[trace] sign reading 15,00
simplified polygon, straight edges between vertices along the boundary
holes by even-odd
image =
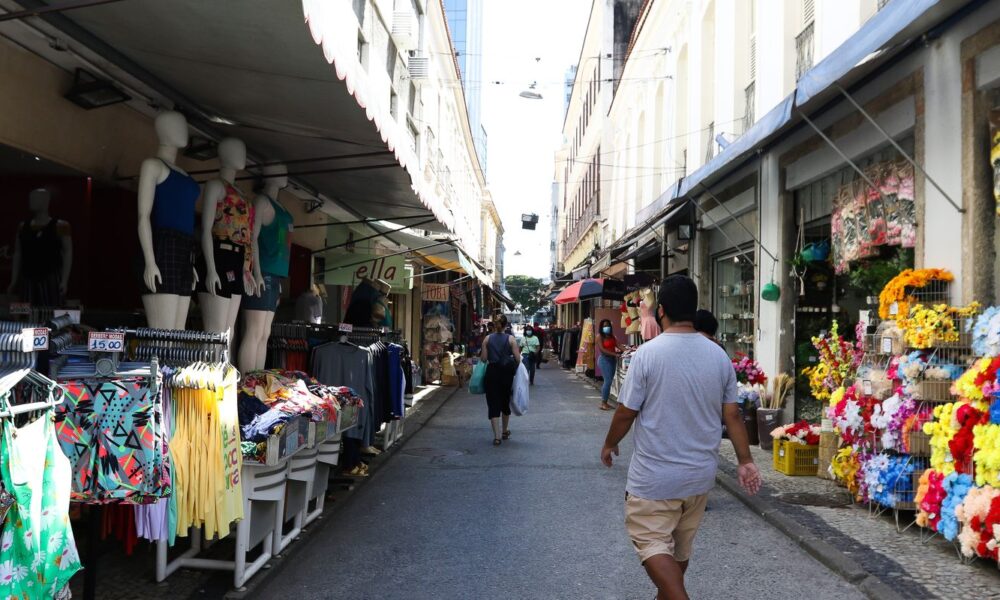
[[[110,352],[114,353],[123,352],[124,348],[124,333],[118,332],[99,332],[93,331],[88,334],[88,351],[93,352]]]

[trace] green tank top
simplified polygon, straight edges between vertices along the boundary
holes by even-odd
[[[275,212],[275,216],[271,223],[261,227],[258,239],[258,247],[262,273],[274,275],[287,278],[289,269],[292,224],[293,220],[292,215],[279,203],[269,197],[268,198]]]

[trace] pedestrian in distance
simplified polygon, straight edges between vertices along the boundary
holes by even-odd
[[[538,365],[540,346],[540,340],[535,334],[533,326],[529,325],[525,326],[523,335],[519,341],[519,346],[522,352],[523,362],[528,370],[530,385],[534,385],[535,372]]]
[[[684,578],[691,556],[693,541],[703,516],[709,491],[714,487],[722,422],[727,426],[739,461],[738,480],[748,494],[756,494],[761,486],[760,473],[750,454],[748,438],[738,406],[735,371],[726,353],[694,328],[698,296],[696,284],[686,276],[674,275],[662,281],[656,314],[664,333],[642,345],[634,355],[619,397],[619,403],[601,452],[601,461],[610,468],[619,452],[618,445],[634,426],[634,450],[628,474],[625,505],[626,529],[646,571],[658,591],[658,600],[687,600]]]
[[[601,393],[602,402],[599,409],[607,411],[612,409],[609,403],[611,384],[614,378],[617,366],[617,361],[623,350],[614,334],[613,328],[610,320],[604,318],[600,323],[597,334],[598,363],[602,372],[603,382]]]
[[[480,357],[487,365],[484,382],[489,417],[494,436],[493,446],[497,446],[510,437],[509,422],[511,412],[510,405],[514,378],[517,366],[521,361],[520,349],[514,337],[506,332],[509,327],[508,318],[500,314],[493,322],[493,332],[483,340]]]
[[[694,328],[700,333],[720,346],[723,347],[717,338],[717,334],[719,327],[719,323],[711,311],[704,309],[700,309],[695,313]]]

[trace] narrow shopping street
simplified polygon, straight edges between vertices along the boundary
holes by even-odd
[[[565,370],[547,366],[538,372],[528,416],[511,418],[512,441],[493,448],[482,397],[459,390],[401,450],[303,545],[294,549],[265,586],[249,595],[254,598],[447,599],[502,598],[506,599],[649,598],[655,593],[629,544],[623,528],[622,501],[630,443],[623,444],[621,461],[610,471],[599,464],[598,454],[611,414],[597,411],[598,393]],[[710,510],[697,541],[688,581],[692,598],[792,598],[802,596],[802,581],[809,581],[813,600],[864,597],[725,492],[717,489],[710,498]]]

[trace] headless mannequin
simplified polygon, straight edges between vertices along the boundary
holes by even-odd
[[[225,138],[219,143],[218,152],[220,163],[220,178],[207,182],[203,196],[200,241],[207,268],[206,281],[207,292],[199,292],[199,303],[202,313],[204,327],[206,331],[218,333],[232,333],[242,298],[241,294],[235,294],[229,297],[219,296],[216,291],[221,290],[221,281],[216,268],[212,231],[218,203],[224,199],[227,193],[226,184],[234,185],[236,173],[246,168],[246,148],[243,142],[235,138]],[[244,292],[248,295],[255,291],[249,283],[244,282]],[[260,282],[258,268],[255,264],[255,280]]]
[[[51,194],[47,189],[39,188],[31,192],[29,196],[29,210],[32,216],[30,220],[23,223],[19,229],[15,241],[12,269],[12,279],[7,293],[14,293],[22,280],[32,280],[32,273],[21,274],[25,262],[21,239],[22,228],[27,228],[31,231],[40,231],[49,225],[53,220],[49,213]],[[69,276],[72,264],[72,241],[68,222],[55,220],[55,225],[60,241],[60,262],[58,272],[59,279],[58,290],[59,300],[64,299],[67,291]],[[25,298],[30,301],[34,299]]]
[[[267,310],[244,310],[243,315],[244,333],[238,355],[238,367],[243,373],[264,368],[266,359],[267,345],[275,313]],[[288,185],[287,168],[283,165],[273,165],[265,168],[263,172],[266,177],[263,193],[255,199],[255,217],[253,237],[257,240],[263,226],[270,225],[276,217],[276,212],[270,201],[271,198],[277,203],[279,191]],[[259,246],[255,242],[254,247],[255,280],[258,282],[256,294],[261,295],[264,285],[260,269]]]
[[[143,280],[148,290],[155,290],[158,283],[162,283],[162,277],[155,260],[151,219],[156,187],[167,179],[172,169],[184,174],[176,165],[178,149],[186,147],[188,143],[188,127],[185,117],[178,112],[168,111],[159,114],[154,122],[159,145],[156,155],[143,161],[140,171],[138,197],[138,234],[144,262]],[[146,293],[142,297],[149,327],[165,329],[184,329],[190,303],[190,295],[158,293]],[[193,277],[197,282],[197,273]]]

